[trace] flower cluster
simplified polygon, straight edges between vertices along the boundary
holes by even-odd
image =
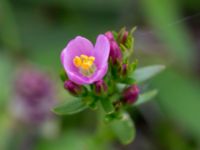
[[[104,114],[104,122],[110,127],[114,133],[123,144],[128,144],[135,138],[135,130],[133,121],[125,108],[137,106],[153,98],[157,94],[157,90],[153,90],[141,93],[138,85],[154,76],[160,72],[165,68],[163,65],[155,65],[137,69],[137,60],[131,61],[130,57],[133,56],[134,39],[133,37],[134,27],[130,32],[123,28],[118,32],[112,31],[108,31],[105,33],[98,36],[94,45],[86,38],[79,36],[71,40],[63,50],[61,54],[61,62],[64,68],[61,74],[61,79],[63,80],[65,89],[74,96],[74,99],[64,104],[59,105],[54,108],[54,112],[58,114],[74,114],[89,108],[93,110],[97,110]],[[101,119],[102,115],[100,115]]]
[[[98,101],[101,101],[101,99],[107,99],[105,103],[109,103],[114,111],[120,109],[114,104],[121,103],[120,107],[133,104],[137,100],[139,93],[139,89],[136,83],[133,79],[129,78],[129,75],[133,73],[136,68],[137,61],[131,62],[130,63],[128,57],[132,54],[133,48],[133,39],[132,32],[129,32],[123,28],[118,33],[113,31],[109,31],[104,34],[101,34],[97,37],[95,45],[94,45],[87,39],[81,36],[78,36],[70,41],[67,45],[63,50],[61,54],[61,62],[64,68],[64,74],[62,74],[62,78],[64,82],[64,88],[68,91],[73,95],[84,99],[86,98],[90,100],[87,104],[92,106],[96,105]],[[123,89],[122,89],[117,86],[121,84],[125,85]],[[107,107],[107,104],[103,104],[103,107]],[[111,98],[116,97],[116,100]]]

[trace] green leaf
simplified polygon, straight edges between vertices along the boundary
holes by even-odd
[[[165,69],[165,66],[163,65],[153,65],[151,66],[143,67],[136,70],[133,76],[138,83],[144,82],[145,81],[153,77]]]
[[[115,110],[113,105],[111,101],[109,100],[111,99],[103,98],[100,100],[103,108],[107,114],[110,114],[114,112]]]
[[[116,119],[111,122],[110,123],[111,128],[117,137],[118,137],[122,144],[128,144],[132,142],[134,140],[136,132],[135,130],[135,126],[134,126],[133,122],[130,117],[127,113],[124,113],[121,119]]]
[[[190,74],[185,73],[181,71],[181,72],[175,68],[168,68],[162,75],[157,78],[153,80],[153,86],[154,86],[158,87],[159,91],[159,102],[162,106],[168,116],[175,121],[181,123],[179,124],[184,124],[184,128],[191,132],[195,136],[200,138],[200,121],[199,117],[200,111],[200,87],[199,80],[197,80],[197,78]]]
[[[69,102],[67,102],[63,104],[56,106],[53,110],[53,112],[57,113],[55,114],[64,115],[68,115],[77,113],[82,111],[86,109],[87,107],[87,105],[80,99],[76,99]]]
[[[136,103],[132,104],[135,106],[137,106],[149,101],[150,100],[156,96],[158,92],[157,90],[152,90],[147,92],[146,92],[142,94],[140,94],[138,100],[137,99]]]

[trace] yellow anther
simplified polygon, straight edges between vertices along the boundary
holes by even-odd
[[[90,56],[89,57],[85,55],[80,55],[80,57],[76,56],[73,60],[73,62],[76,67],[86,71],[88,71],[92,69],[93,70],[92,68],[95,58],[96,57]]]
[[[90,56],[89,59],[90,61],[94,62],[95,58],[96,57]]]
[[[80,58],[83,60],[87,60],[88,58],[88,56],[84,55],[80,55]]]
[[[90,70],[89,69],[91,65],[88,63],[83,63],[81,67],[82,67],[82,69],[86,70]]]
[[[73,62],[76,67],[80,67],[82,65],[82,61],[80,57],[76,56],[73,60]]]

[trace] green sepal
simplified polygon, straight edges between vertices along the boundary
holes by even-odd
[[[138,60],[137,59],[133,61],[135,62],[133,62],[128,65],[128,75],[129,75],[135,71],[138,65]]]
[[[109,123],[114,120],[118,119],[122,119],[122,115],[121,112],[116,112],[114,113],[105,115],[104,119],[105,123]]]
[[[126,31],[126,27],[122,27],[124,28],[121,28],[119,32],[118,31],[117,43],[121,43],[119,42],[121,41],[123,37],[123,33]]]
[[[117,41],[118,33],[116,31],[112,31],[113,36],[116,41]]]
[[[97,108],[97,102],[98,100],[94,97],[90,96],[86,96],[88,97],[84,97],[83,100],[86,104],[87,106],[93,110],[96,110]]]
[[[125,78],[120,80],[120,83],[129,84],[133,84],[137,81],[135,79],[128,77]]]
[[[63,82],[69,79],[68,78],[68,77],[65,71],[65,70],[62,69],[60,72],[60,77]]]
[[[134,39],[133,35],[129,33],[127,39],[125,43],[125,47],[132,53],[134,49],[133,50],[134,44]]]

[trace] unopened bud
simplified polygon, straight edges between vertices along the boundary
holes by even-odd
[[[107,31],[104,35],[108,38],[109,41],[114,41],[114,37],[112,32],[111,31]]]
[[[100,80],[96,82],[95,83],[95,91],[97,95],[104,93],[108,90],[107,84],[103,81],[105,80]]]
[[[83,90],[81,86],[69,80],[68,80],[64,82],[64,88],[69,91],[72,95],[78,96],[82,94]]]
[[[111,41],[110,44],[110,56],[109,56],[112,61],[113,64],[115,64],[120,61],[121,61],[122,57],[121,51],[116,41]]]
[[[126,76],[128,73],[128,64],[122,64],[120,70],[120,72],[122,76]]]
[[[128,34],[128,31],[124,30],[126,31],[121,32],[118,36],[118,41],[122,44],[124,45],[126,43],[128,36],[129,32]]]
[[[135,84],[131,86],[124,90],[123,95],[122,101],[125,103],[129,104],[133,104],[138,98],[140,90],[139,89],[137,85]]]

